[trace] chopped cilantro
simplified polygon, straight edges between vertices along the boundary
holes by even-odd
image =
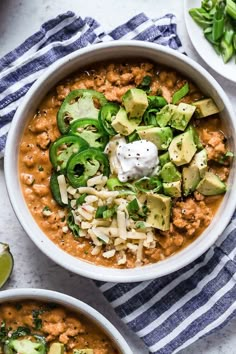
[[[41,315],[41,314],[45,312],[45,310],[34,310],[33,309],[32,314],[33,319],[34,327],[36,330],[40,330],[42,327],[42,319],[38,317]]]
[[[4,341],[8,338],[7,337],[8,332],[6,328],[6,324],[5,321],[3,321],[1,322],[0,331],[0,343],[6,342]]]
[[[137,88],[141,89],[148,92],[150,91],[150,85],[152,80],[151,76],[147,76],[149,75],[145,76],[144,77],[142,81],[138,86]]]
[[[43,209],[43,213],[45,211],[51,211],[51,209],[47,206],[46,205]]]
[[[138,212],[139,210],[139,206],[138,202],[136,198],[135,197],[132,201],[131,200],[127,206],[127,208],[129,215],[131,215]]]
[[[18,311],[22,309],[22,305],[18,303],[16,303],[15,306],[16,310]]]
[[[22,337],[30,334],[31,333],[30,328],[21,326],[20,326],[16,329],[18,330],[13,331],[11,334],[11,339],[17,339],[18,337]]]

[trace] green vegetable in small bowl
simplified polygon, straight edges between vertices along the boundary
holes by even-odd
[[[221,56],[224,62],[225,63],[229,62],[234,56],[236,52],[236,0],[202,0],[200,8],[193,8],[189,10],[189,13],[194,20],[203,30],[204,36],[211,44],[215,50],[217,54]]]

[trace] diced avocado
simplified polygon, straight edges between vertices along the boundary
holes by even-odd
[[[39,342],[33,342],[27,339],[24,339],[20,340],[16,339],[14,340],[10,340],[8,344],[7,345],[7,349],[9,349],[9,353],[12,353],[11,349],[13,349],[16,353],[25,354],[38,354],[43,352],[43,346],[45,345]]]
[[[64,344],[57,342],[51,344],[49,349],[48,354],[64,354]]]
[[[113,128],[114,128],[116,132],[121,134],[122,135],[127,136],[129,135],[137,128],[141,121],[141,118],[128,119],[127,113],[123,107],[120,107],[120,108],[116,116],[113,120],[111,124]]]
[[[160,177],[162,178],[163,182],[172,182],[181,180],[181,173],[178,171],[176,167],[172,162],[167,162],[162,168],[160,172]]]
[[[89,348],[85,349],[75,349],[73,350],[73,354],[94,354],[94,353],[93,349],[88,349]]]
[[[191,125],[189,125],[187,129],[186,130],[186,131],[190,131],[192,132],[194,141],[197,148],[199,150],[203,149],[203,146],[200,140],[197,130]]]
[[[199,183],[196,188],[198,192],[206,196],[218,195],[219,194],[225,193],[226,189],[226,184],[222,182],[218,176],[211,172],[206,172],[204,177]]]
[[[169,229],[170,225],[170,220],[171,202],[171,198],[167,196],[161,194],[157,194],[147,193],[147,207],[149,211],[149,213],[146,222],[155,228],[165,231]]]
[[[191,166],[187,167],[184,167],[182,172],[183,178],[183,190],[184,196],[188,196],[190,194],[195,190],[197,186],[200,181],[200,175],[199,170],[197,166]]]
[[[219,113],[219,109],[211,98],[206,98],[208,99],[203,99],[196,102],[192,103],[196,108],[196,113],[195,113],[197,118],[203,118],[214,114]]]
[[[180,166],[189,163],[193,157],[197,149],[195,144],[194,141],[193,134],[189,131],[187,131],[183,133],[179,135],[178,135],[172,140],[168,150],[169,151],[170,159],[175,165]]]
[[[177,108],[173,115],[170,123],[171,127],[172,127],[178,130],[184,131],[186,128],[196,108],[192,105],[191,105],[184,103],[180,103]]]
[[[144,140],[150,141],[156,145],[159,150],[166,150],[172,141],[173,135],[172,131],[170,127],[166,127],[162,128],[156,127],[149,128],[145,127],[144,129],[139,128],[137,131],[141,139],[146,139]]]
[[[123,96],[122,99],[125,109],[128,114],[129,118],[141,118],[143,115],[148,106],[148,99],[146,94],[143,90],[136,88],[131,88],[133,89],[129,89]]]
[[[161,167],[163,167],[166,163],[170,161],[170,157],[168,152],[167,152],[163,153],[163,154],[159,156],[159,162]]]
[[[169,122],[172,118],[173,114],[176,112],[177,108],[177,106],[172,104],[169,104],[165,106],[156,114],[156,118],[157,122],[160,127],[165,127]]]
[[[199,169],[200,177],[203,178],[207,170],[207,153],[206,149],[204,149],[199,152],[196,153],[193,158],[191,162],[190,166],[195,166]]]
[[[163,183],[163,186],[164,194],[168,196],[176,198],[181,197],[181,181],[174,181],[176,182]]]

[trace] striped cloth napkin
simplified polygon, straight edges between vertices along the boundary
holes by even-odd
[[[236,288],[235,283],[236,265],[235,261],[236,251],[236,213],[231,222],[217,242],[210,250],[194,262],[183,269],[172,274],[155,280],[140,283],[122,284],[96,282],[98,286],[118,314],[128,326],[142,338],[149,349],[150,353],[167,354],[177,353],[198,339],[225,325],[228,320],[234,316],[236,309]],[[10,123],[17,108],[22,101],[29,88],[48,66],[60,58],[78,49],[97,42],[124,39],[135,39],[153,42],[164,45],[183,52],[180,41],[176,33],[175,17],[169,14],[159,19],[151,20],[143,14],[138,15],[109,33],[105,32],[99,24],[92,18],[87,18],[83,20],[72,12],[68,12],[57,17],[42,25],[41,29],[18,47],[0,60],[0,152],[3,157],[5,143]]]

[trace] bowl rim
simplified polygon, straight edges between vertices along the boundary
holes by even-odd
[[[190,58],[177,51],[164,46],[152,43],[133,40],[131,41],[116,41],[96,44],[76,51],[59,60],[48,68],[42,76],[34,83],[25,96],[23,101],[17,110],[12,121],[6,144],[4,164],[5,176],[7,189],[11,203],[17,217],[27,234],[40,250],[56,263],[68,270],[86,277],[102,281],[117,282],[134,282],[154,279],[174,272],[186,266],[195,260],[211,247],[226,227],[236,207],[236,198],[232,199],[232,192],[228,197],[228,210],[223,219],[211,237],[205,238],[205,243],[201,242],[195,249],[195,252],[191,252],[187,257],[183,257],[176,262],[168,263],[168,259],[173,259],[174,255],[162,261],[146,266],[129,269],[122,269],[110,268],[93,264],[74,257],[65,252],[53,243],[55,252],[50,253],[50,249],[44,246],[43,242],[37,239],[27,223],[21,215],[21,208],[16,201],[16,193],[20,191],[13,190],[11,181],[14,177],[11,168],[11,158],[13,151],[14,134],[20,120],[21,116],[24,116],[24,111],[30,99],[47,79],[60,68],[77,59],[81,56],[93,53],[97,51],[117,47],[138,48],[144,50],[154,50],[157,54],[160,52],[182,62],[193,70],[195,70],[209,82],[212,87],[216,90],[218,95],[223,101],[229,113],[230,119],[234,132],[236,132],[236,122],[232,119],[234,112],[230,102],[224,91],[215,79],[199,64]],[[35,226],[49,239],[41,230],[31,214]],[[234,172],[234,177],[232,187],[236,187],[236,177]],[[176,255],[185,253],[186,248],[176,253]],[[76,259],[76,265],[70,263],[71,258]],[[204,233],[195,240],[200,240]],[[143,55],[145,58],[145,51]]]
[[[108,338],[114,343],[123,354],[133,354],[128,344],[124,338],[112,323],[104,316],[100,312],[96,310],[91,306],[80,300],[72,296],[57,291],[37,288],[18,288],[16,289],[12,289],[4,290],[0,292],[0,304],[9,301],[27,300],[44,301],[46,302],[51,301],[58,303],[66,307],[72,307],[80,313],[84,315],[101,328],[103,332],[107,333]]]

